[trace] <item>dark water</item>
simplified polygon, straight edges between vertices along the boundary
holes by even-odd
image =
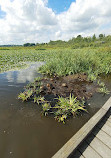
[[[0,74],[0,158],[49,158],[54,155],[56,151],[60,149],[85,123],[89,120],[91,116],[95,114],[105,102],[109,97],[111,95],[103,96],[99,94],[95,94],[88,102],[89,104],[87,108],[89,112],[78,117],[68,120],[65,125],[61,123],[56,122],[53,117],[45,117],[40,114],[41,108],[32,102],[28,102],[24,103],[18,100],[17,99],[17,95],[22,91],[24,86],[29,82],[33,81],[34,78],[41,75],[35,70],[43,63],[39,63],[35,64],[32,64],[28,69],[24,69],[20,71],[11,71],[4,73]],[[111,91],[111,76],[108,78],[107,76],[104,80]]]

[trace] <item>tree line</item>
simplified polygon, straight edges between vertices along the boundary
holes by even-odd
[[[58,40],[54,41],[51,40],[47,43],[26,43],[22,45],[25,47],[40,46],[45,46],[43,45],[48,46],[69,46],[69,45],[73,47],[74,48],[76,48],[81,47],[79,48],[85,47],[89,47],[87,46],[91,47],[92,46],[97,47],[106,43],[110,41],[111,41],[111,35],[105,36],[105,34],[100,34],[98,35],[100,36],[96,37],[95,33],[92,37],[83,37],[80,35],[79,35],[76,37],[74,37],[67,41]]]

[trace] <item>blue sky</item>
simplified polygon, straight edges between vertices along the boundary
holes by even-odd
[[[0,8],[0,18],[4,18],[6,14],[5,12],[1,10],[1,5]]]
[[[55,13],[60,13],[64,11],[68,10],[68,9],[73,1],[74,2],[76,1],[74,0],[48,0],[48,7],[52,8]]]

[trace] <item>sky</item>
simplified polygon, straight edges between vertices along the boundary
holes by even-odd
[[[61,13],[62,12],[67,11],[70,6],[72,2],[75,2],[75,0],[48,0],[48,7],[53,9],[53,11],[57,14]]]
[[[99,35],[100,33],[107,34],[105,35],[111,34],[111,0],[0,0],[0,45],[9,44],[23,44],[28,42],[33,43],[37,43],[48,42],[51,40],[64,40],[66,41],[78,35],[81,35],[85,37],[87,36],[91,36],[94,34]]]

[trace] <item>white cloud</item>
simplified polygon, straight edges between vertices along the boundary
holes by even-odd
[[[5,1],[0,1],[1,9],[6,12],[6,16],[4,19],[0,19],[0,34],[1,44],[14,43],[34,42],[36,42],[40,41],[42,35],[44,41],[44,36],[46,30],[48,34],[53,27],[55,30],[55,25],[57,25],[57,20],[56,16],[52,10],[46,6],[47,1],[37,0],[15,0],[12,2],[9,1],[11,0],[3,0]]]
[[[52,9],[48,7],[48,0],[12,0],[0,0],[0,4],[2,11],[6,12],[6,16],[4,18],[0,19],[0,44],[12,44],[10,43],[18,44],[22,44],[26,42],[46,42],[50,40],[56,40],[58,39],[67,40],[70,38],[79,34],[81,34],[85,36],[90,35],[95,33],[97,34],[102,33],[111,34],[111,28],[110,30],[111,22],[111,10],[110,8],[111,4],[111,0],[77,0],[71,4],[69,9],[66,11],[60,14],[56,15]]]
[[[60,31],[57,31],[55,34],[55,35],[57,38],[61,38],[61,34],[62,35]]]
[[[58,16],[61,28],[64,32],[65,35],[67,31],[68,33],[69,31],[69,36],[72,31],[73,35],[80,34],[84,34],[88,35],[92,33],[99,33],[104,30],[100,30],[101,26],[111,21],[111,9],[110,11],[111,1],[109,0],[89,0],[77,0],[76,2],[72,3],[68,11],[63,13]],[[108,16],[109,14],[109,18]]]

